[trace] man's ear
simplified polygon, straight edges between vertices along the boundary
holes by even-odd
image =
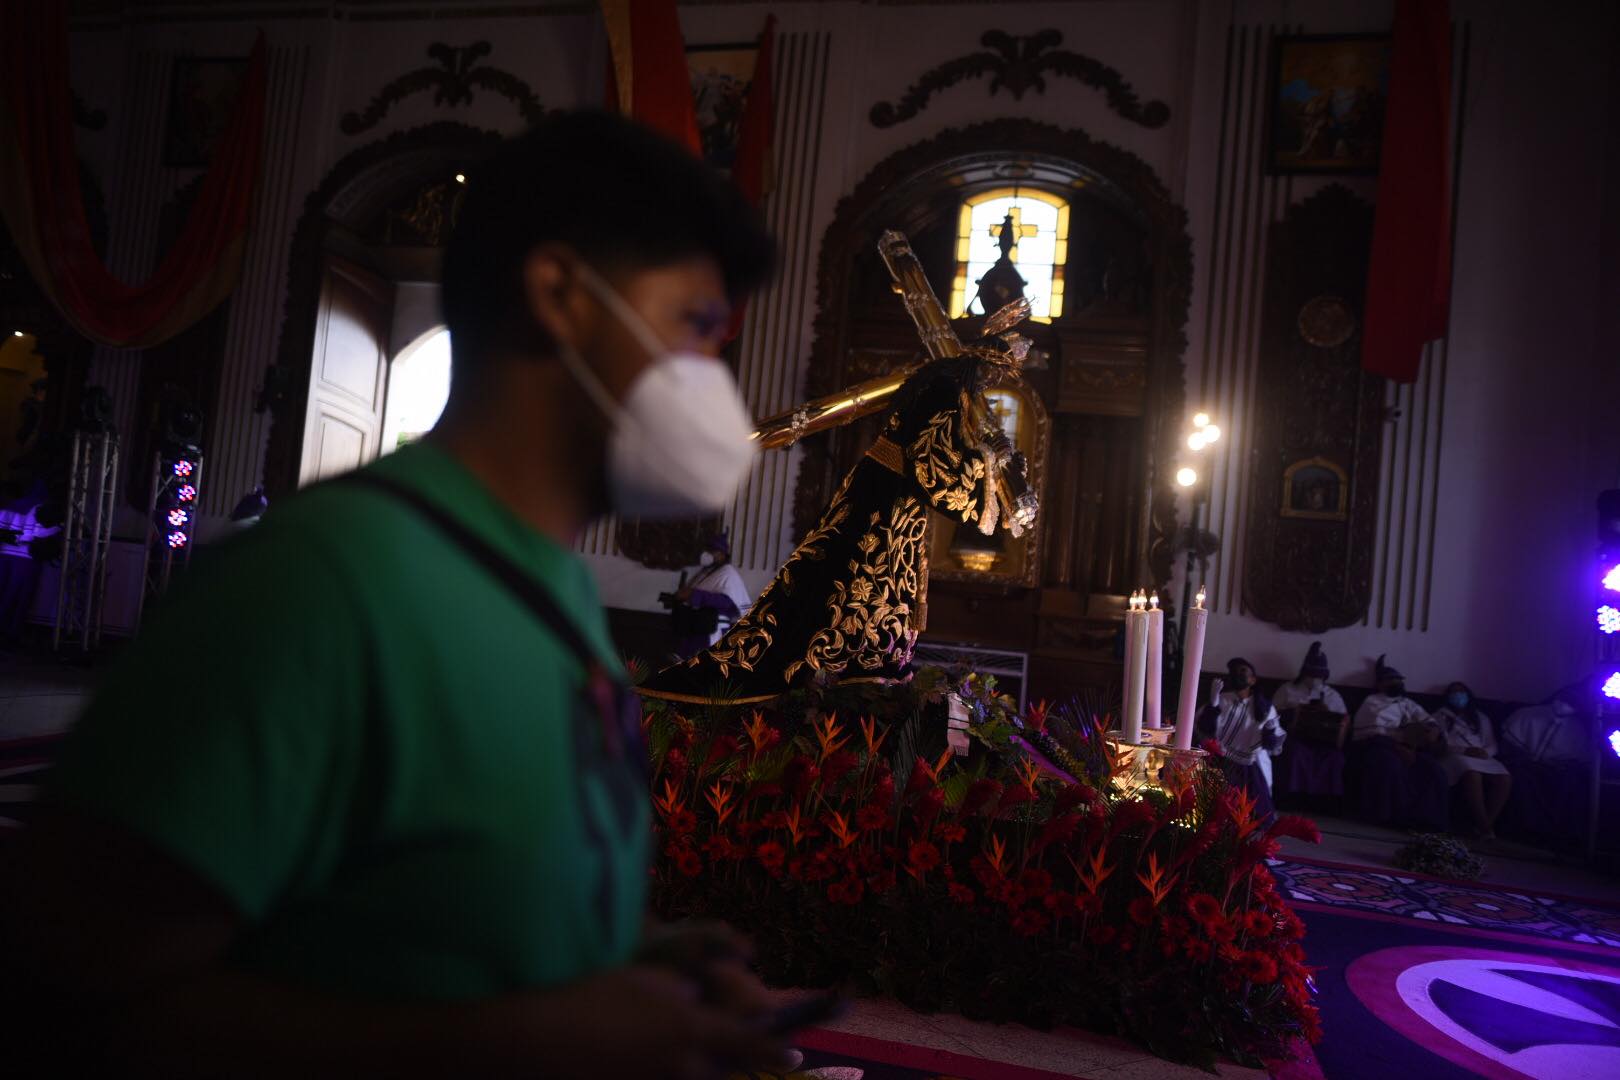
[[[579,348],[594,330],[597,309],[573,268],[579,257],[563,244],[548,244],[535,248],[526,258],[523,269],[524,297],[529,315],[551,340]]]

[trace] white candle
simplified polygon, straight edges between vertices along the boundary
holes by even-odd
[[[1208,612],[1204,607],[1205,591],[1200,587],[1194,606],[1189,610],[1183,654],[1183,668],[1174,744],[1178,749],[1191,749],[1194,726],[1196,719],[1199,677],[1204,651]]]
[[[1144,702],[1144,725],[1149,728],[1157,729],[1163,726],[1162,671],[1164,612],[1159,606],[1156,592],[1149,600],[1146,625],[1147,631],[1147,646],[1145,675],[1146,683]]]
[[[1125,697],[1121,731],[1125,743],[1140,743],[1142,726],[1148,637],[1147,633],[1145,596],[1132,594],[1126,618]]]

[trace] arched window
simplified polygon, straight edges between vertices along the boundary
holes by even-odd
[[[1010,259],[1026,283],[1025,295],[1031,302],[1034,320],[1048,322],[1062,314],[1064,271],[1067,258],[1070,206],[1062,197],[1042,191],[1008,187],[985,192],[966,198],[960,208],[956,257],[957,261],[950,302],[950,317],[986,313],[978,296],[978,282],[1001,257],[1001,235],[1009,215],[1012,220]]]
[[[420,437],[435,425],[448,400],[451,368],[450,335],[448,329],[440,329],[427,335],[405,349],[390,365],[381,452],[387,454]]]

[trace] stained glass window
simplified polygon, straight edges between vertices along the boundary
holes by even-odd
[[[1012,220],[1013,247],[1009,257],[1026,283],[1025,295],[1031,302],[1034,319],[1047,323],[1062,314],[1064,269],[1067,258],[1070,206],[1062,197],[1041,191],[1003,187],[964,199],[960,212],[956,255],[957,264],[951,292],[950,313],[953,319],[968,314],[985,314],[977,283],[999,258],[1001,234],[1009,216]]]

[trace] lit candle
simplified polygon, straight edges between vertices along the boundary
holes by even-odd
[[[1183,654],[1183,668],[1174,744],[1179,749],[1191,749],[1196,716],[1199,677],[1204,650],[1208,613],[1204,606],[1206,591],[1201,587],[1189,612]]]
[[[1146,681],[1144,704],[1144,726],[1158,730],[1163,723],[1162,686],[1162,669],[1164,612],[1159,606],[1159,599],[1156,593],[1149,598],[1149,606],[1146,614],[1147,642],[1145,677]]]
[[[1121,729],[1123,741],[1127,743],[1140,743],[1144,700],[1147,648],[1148,644],[1146,598],[1140,594],[1132,594],[1126,616],[1125,697]]]

